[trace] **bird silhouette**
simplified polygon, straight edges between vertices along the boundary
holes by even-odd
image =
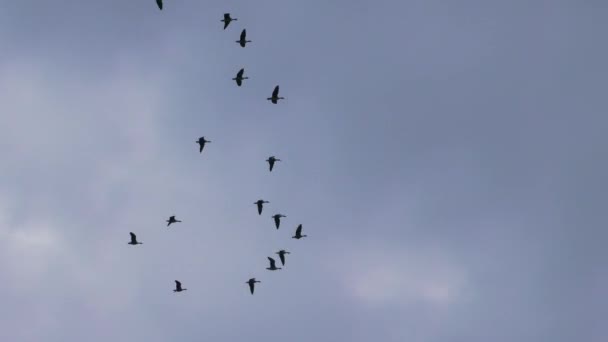
[[[175,292],[180,292],[188,290],[185,288],[182,289],[182,287],[181,282],[180,282],[177,280],[175,280],[176,285],[176,289],[172,291]]]
[[[284,250],[280,250],[280,251],[275,254],[277,254],[279,255],[281,262],[284,267],[285,264],[285,254],[289,254],[291,253]]]
[[[243,29],[240,35],[240,39],[241,40],[235,41],[240,44],[240,46],[244,48],[246,45],[246,43],[251,42],[250,40],[246,40],[246,29]]]
[[[279,92],[279,85],[277,85],[274,89],[271,97],[267,98],[267,100],[270,100],[273,104],[277,104],[277,101],[280,99],[284,99],[284,97],[280,97],[278,96]]]
[[[253,203],[257,205],[258,212],[260,216],[261,214],[263,209],[263,205],[264,203],[268,203],[270,202],[261,199]]]
[[[199,153],[203,153],[202,152],[206,143],[210,143],[211,141],[206,140],[205,137],[201,137],[195,142],[200,145],[199,152]]]
[[[247,77],[243,77],[244,69],[243,67],[236,75],[236,77],[231,80],[235,80],[238,86],[240,87],[242,84],[242,80],[247,79],[249,78]]]
[[[307,235],[303,235],[301,234],[302,230],[302,224],[299,224],[296,230],[295,234],[292,238],[296,239],[300,239],[304,237],[307,237]]]
[[[157,5],[160,10],[164,9],[163,8],[163,1],[161,0],[156,0]]]
[[[245,283],[249,284],[250,291],[253,296],[254,292],[254,289],[255,283],[261,283],[261,281],[257,281],[255,278],[251,278]]]
[[[231,18],[230,13],[224,13],[224,19],[221,20],[221,22],[224,22],[224,31],[227,28],[231,21],[236,21],[239,19],[235,18]]]
[[[168,222],[167,227],[171,225],[173,223],[175,223],[182,222],[182,221],[175,219],[175,216],[171,216],[166,222]]]
[[[131,245],[144,244],[142,243],[137,241],[136,235],[134,233],[130,232],[131,241],[127,243]]]
[[[280,161],[282,161],[274,156],[271,156],[266,160],[269,164],[269,171],[271,172],[273,169],[275,162]]]
[[[270,270],[272,271],[281,269],[282,268],[277,268],[275,264],[275,260],[273,258],[269,257],[268,256],[269,263],[270,261],[270,266],[267,268],[265,269]]]
[[[283,217],[287,217],[284,215],[280,214],[276,214],[272,216],[274,219],[275,225],[277,230],[278,228],[279,230],[280,222],[280,218]]]

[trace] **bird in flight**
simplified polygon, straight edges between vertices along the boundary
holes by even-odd
[[[278,228],[279,230],[280,222],[280,218],[282,217],[286,217],[286,216],[281,214],[277,214],[272,216],[274,219],[275,225],[277,230]]]
[[[205,137],[200,137],[196,143],[199,144],[200,148],[199,149],[199,153],[203,153],[202,152],[206,143],[210,143],[211,141],[206,140]]]
[[[227,28],[231,21],[236,21],[239,19],[235,18],[231,18],[230,13],[224,13],[224,19],[221,20],[221,22],[224,22],[224,31]]]
[[[276,85],[274,89],[271,97],[267,98],[267,100],[270,100],[273,104],[277,104],[277,101],[280,99],[284,99],[284,97],[280,97],[278,96],[279,92],[279,85]]]
[[[270,261],[270,266],[267,268],[265,269],[270,270],[272,271],[281,269],[282,268],[277,268],[275,264],[275,260],[273,258],[269,257],[268,256],[269,263]]]
[[[175,216],[171,216],[166,222],[168,222],[167,227],[171,225],[173,223],[175,223],[182,222],[182,221],[175,219]]]
[[[282,161],[274,156],[271,156],[266,160],[269,164],[269,171],[271,172],[273,169],[274,165],[276,161]]]
[[[247,79],[249,78],[247,77],[243,77],[244,69],[243,67],[236,75],[236,77],[231,80],[235,80],[238,86],[240,87],[242,84],[242,80]]]
[[[243,29],[240,35],[240,39],[241,40],[235,41],[240,44],[240,46],[244,48],[246,45],[246,43],[251,42],[250,40],[246,40],[246,29]]]
[[[144,244],[142,243],[137,241],[136,236],[134,233],[130,232],[131,241],[127,243],[131,245]]]
[[[270,202],[261,199],[253,203],[257,205],[258,212],[260,216],[261,215],[264,203],[268,203]]]
[[[299,224],[296,230],[295,234],[292,238],[296,239],[300,239],[304,237],[307,237],[307,235],[303,235],[301,234],[302,230],[302,224]]]
[[[177,280],[175,280],[176,285],[176,289],[172,291],[175,292],[180,292],[188,290],[185,288],[182,289],[182,287],[181,282],[180,282]]]
[[[250,291],[253,296],[254,292],[254,289],[255,283],[261,283],[261,281],[257,281],[255,278],[251,278],[245,283],[249,284]]]
[[[163,8],[163,4],[162,0],[156,0],[157,5],[161,11]]]
[[[277,254],[279,255],[281,262],[284,267],[285,264],[285,254],[289,254],[291,253],[284,250],[280,250],[280,251],[275,254]]]

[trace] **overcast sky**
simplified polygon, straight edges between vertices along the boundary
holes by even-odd
[[[607,342],[608,318],[607,148],[608,6],[601,0],[476,0],[454,1],[422,0],[283,0],[230,1],[167,0],[161,12],[153,0],[1,0],[0,13],[0,340],[14,342],[188,341],[519,342]],[[266,257],[283,248],[291,251],[283,270],[270,273]],[[274,105],[265,100],[278,83],[286,100]],[[240,89],[231,79],[242,66],[249,78]],[[243,27],[252,41],[244,50],[235,43]],[[224,32],[220,21],[225,11],[237,18]],[[195,141],[202,135],[212,141],[200,155]],[[272,154],[282,159],[269,174],[265,159]],[[252,276],[261,281],[252,297],[245,283]],[[303,223],[305,240],[291,239],[297,225]],[[269,201],[260,217],[253,202],[261,198]],[[167,229],[165,221],[171,214],[184,221]],[[287,214],[276,231],[270,215]],[[127,246],[131,230],[144,245]],[[187,292],[173,293],[175,279],[181,280]]]

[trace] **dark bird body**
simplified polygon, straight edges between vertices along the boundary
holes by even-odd
[[[224,19],[221,20],[221,22],[224,22],[224,31],[227,28],[231,21],[235,21],[239,20],[236,18],[232,18],[230,17],[230,13],[224,13]]]
[[[205,137],[200,137],[196,142],[198,145],[199,143],[199,153],[203,153],[202,152],[206,143],[210,143],[211,141],[206,140]]]
[[[300,239],[304,237],[307,237],[307,235],[303,235],[301,234],[302,230],[302,224],[299,224],[299,225],[296,230],[295,234],[292,238],[296,239]]]
[[[180,292],[188,290],[185,288],[182,289],[182,287],[181,282],[180,282],[176,280],[175,280],[176,285],[176,289],[172,291],[176,292]]]
[[[250,40],[246,40],[246,29],[243,29],[240,35],[240,39],[237,41],[236,42],[240,44],[240,46],[244,48],[246,45],[246,43],[251,42]]]
[[[254,292],[254,289],[255,283],[261,283],[261,282],[256,280],[255,278],[251,278],[245,283],[249,284],[250,291],[253,296]]]
[[[273,258],[269,257],[268,256],[269,263],[270,261],[270,266],[267,268],[265,269],[270,270],[272,271],[281,269],[282,268],[277,268],[275,264],[275,260]]]
[[[267,201],[265,201],[261,199],[253,203],[257,205],[257,209],[260,216],[261,215],[263,208],[263,204],[266,203],[270,203]]]
[[[166,222],[168,222],[167,227],[171,225],[173,223],[177,223],[182,221],[175,219],[175,216],[171,216]]]
[[[249,78],[247,77],[243,77],[244,69],[243,67],[237,74],[235,78],[232,79],[233,81],[234,79],[239,87],[242,85],[242,80],[247,79]]]
[[[285,264],[285,254],[289,254],[291,253],[284,250],[280,250],[280,251],[275,254],[277,254],[279,255],[281,262],[284,267]]]
[[[280,99],[284,99],[284,97],[280,97],[278,96],[279,92],[279,85],[277,85],[274,89],[271,97],[267,98],[267,100],[270,100],[273,104],[277,104],[278,100]]]
[[[269,171],[271,172],[273,169],[275,162],[280,161],[282,160],[276,158],[275,156],[271,156],[266,160],[269,164]]]
[[[137,241],[136,236],[134,233],[130,232],[131,241],[127,244],[133,245],[142,244],[142,243]]]
[[[282,217],[286,217],[286,216],[281,214],[277,214],[272,216],[274,220],[276,228],[277,229],[279,229],[280,223],[280,218]]]
[[[161,0],[156,0],[157,5],[160,10],[164,9],[163,8],[163,1]]]

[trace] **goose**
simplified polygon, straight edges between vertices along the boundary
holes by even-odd
[[[188,289],[184,288],[182,290],[181,282],[180,282],[177,280],[175,280],[176,285],[176,289],[174,290],[172,291],[174,292],[178,292],[185,291]]]
[[[270,202],[261,199],[253,203],[257,205],[258,212],[260,216],[261,215],[264,203],[268,203]]]
[[[255,283],[261,283],[261,281],[257,281],[255,278],[251,278],[245,283],[249,284],[250,291],[253,296],[254,292],[254,289]]]
[[[279,255],[281,262],[284,267],[285,264],[285,254],[289,254],[291,253],[284,250],[280,250],[280,251],[275,254],[277,254]]]
[[[274,89],[271,97],[267,98],[267,100],[270,100],[273,104],[277,104],[277,101],[280,99],[284,99],[284,97],[280,97],[278,96],[279,92],[279,85],[276,85]]]
[[[232,18],[230,17],[230,13],[224,13],[224,19],[220,21],[223,22],[224,22],[224,31],[227,28],[231,21],[235,21],[239,20],[236,18]]]
[[[302,230],[302,224],[299,224],[299,225],[296,230],[295,234],[292,238],[296,239],[300,239],[304,237],[307,237],[307,235],[303,235],[301,234]]]
[[[278,228],[279,230],[280,222],[280,218],[283,217],[287,217],[284,215],[280,214],[276,214],[272,216],[274,219],[275,225],[277,230]]]
[[[162,0],[156,0],[157,5],[160,10],[164,9],[163,8],[163,4]]]
[[[242,80],[247,79],[249,78],[247,77],[243,77],[244,69],[243,67],[237,74],[235,78],[232,79],[233,81],[234,79],[239,87],[242,85]]]
[[[250,40],[246,40],[246,29],[243,29],[240,35],[240,39],[241,40],[235,41],[240,44],[240,46],[244,48],[246,45],[246,43],[251,42]]]
[[[276,161],[282,161],[274,156],[271,156],[266,160],[269,164],[269,171],[271,172],[273,169],[274,165]]]
[[[206,143],[210,143],[211,141],[206,140],[205,137],[201,137],[195,142],[200,145],[199,152],[199,153],[203,153],[202,152]]]
[[[169,224],[181,222],[180,220],[176,220],[175,217],[176,216],[172,216],[165,222],[168,222],[167,227],[171,225]]]
[[[269,263],[270,261],[270,266],[267,268],[265,269],[270,270],[272,271],[281,269],[282,268],[277,268],[275,264],[275,260],[273,258],[269,257],[268,256]]]
[[[137,241],[136,236],[134,233],[130,232],[131,241],[127,243],[131,245],[144,244],[142,243]]]

